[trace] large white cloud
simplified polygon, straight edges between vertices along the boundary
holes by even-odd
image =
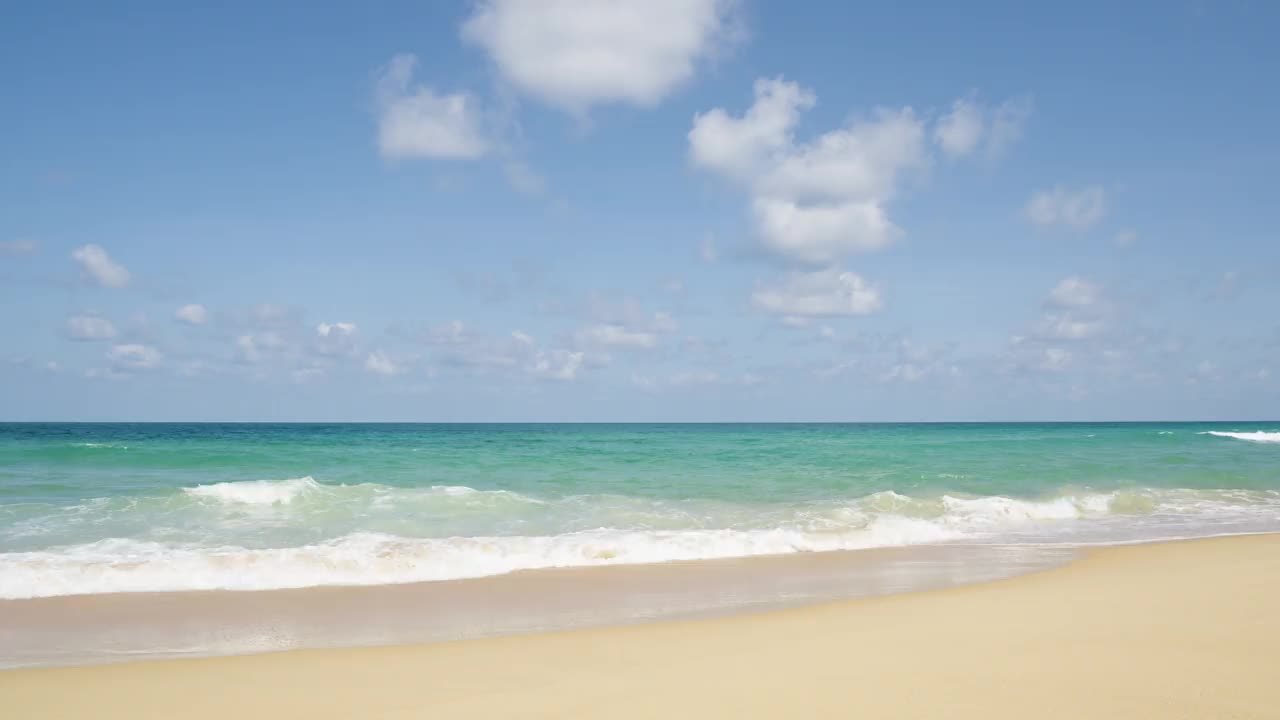
[[[728,0],[480,0],[462,30],[463,39],[486,50],[502,78],[520,92],[567,111],[581,113],[598,104],[615,102],[651,107],[693,76],[699,62],[714,54],[734,32],[737,2]]]
[[[480,110],[476,99],[466,94],[438,94],[428,87],[412,84],[417,58],[410,54],[401,54],[394,57],[384,69],[377,83],[376,98],[378,106],[378,142],[381,155],[390,158],[431,157],[436,158],[474,158],[484,154],[489,148],[482,129]]]
[[[95,315],[76,315],[69,318],[67,322],[68,333],[72,339],[89,341],[108,340],[116,337],[117,331],[115,327],[108,319]]]
[[[1071,190],[1061,187],[1035,193],[1027,204],[1025,211],[1027,218],[1037,225],[1046,226],[1061,225],[1080,230],[1088,229],[1097,223],[1105,215],[1105,192],[1100,186],[1092,186],[1075,190]]]
[[[890,243],[899,231],[888,218],[886,207],[905,173],[928,165],[924,124],[909,107],[898,110],[879,109],[867,117],[821,135],[807,143],[796,142],[793,131],[801,113],[815,104],[813,92],[781,79],[759,79],[754,86],[754,104],[737,118],[719,108],[695,116],[689,139],[691,160],[696,166],[713,171],[745,187],[752,196],[752,210],[761,244],[782,257],[806,263],[830,263],[850,253],[880,249]]]
[[[102,287],[115,288],[121,288],[127,286],[131,279],[131,273],[122,265],[114,261],[101,246],[94,244],[89,244],[78,248],[72,252],[71,257],[80,265],[85,276]]]
[[[779,283],[758,287],[752,296],[753,304],[765,311],[793,318],[826,317],[868,315],[882,308],[882,300],[879,290],[854,273],[830,268],[820,271],[791,273]]]

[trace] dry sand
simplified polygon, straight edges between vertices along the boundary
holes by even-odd
[[[749,615],[402,647],[317,650],[250,656],[0,672],[0,716],[7,718],[582,718],[833,717],[910,718],[1280,718],[1280,534],[1097,550],[1065,568],[993,583]]]

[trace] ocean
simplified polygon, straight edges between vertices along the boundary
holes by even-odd
[[[18,599],[93,594],[389,585],[502,575],[522,570],[778,555],[907,546],[1071,547],[1280,530],[1280,423],[447,425],[443,424],[0,424],[0,599]]]

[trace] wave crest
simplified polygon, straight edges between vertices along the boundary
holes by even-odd
[[[1262,443],[1280,443],[1280,432],[1267,432],[1263,431],[1249,432],[1204,431],[1198,434],[1230,438]]]
[[[189,496],[210,499],[226,503],[250,505],[265,505],[290,504],[305,493],[319,490],[322,486],[310,476],[283,480],[266,480],[226,482],[197,486],[193,488],[186,488],[182,491]]]

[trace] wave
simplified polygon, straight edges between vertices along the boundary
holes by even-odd
[[[1280,443],[1280,432],[1267,432],[1263,431],[1249,432],[1204,431],[1198,434],[1216,436],[1263,443]]]
[[[398,488],[370,483],[354,485],[324,485],[309,476],[290,479],[222,482],[182,489],[185,496],[215,501],[222,504],[266,506],[287,505],[304,498],[325,497],[336,500],[370,499],[374,501],[415,498],[443,497],[448,498],[504,498],[539,504],[541,501],[504,490],[479,490],[471,487],[442,485],[425,488]]]
[[[305,493],[317,491],[322,487],[310,476],[298,478],[274,481],[268,480],[225,482],[186,488],[182,491],[192,497],[207,498],[221,502],[250,505],[264,505],[289,504]]]
[[[1139,489],[1110,492],[1069,491],[1038,500],[991,496],[914,497],[887,491],[855,499],[766,508],[718,506],[714,515],[689,501],[636,509],[640,499],[582,495],[547,502],[504,491],[485,491],[459,486],[438,486],[416,491],[452,503],[483,499],[488,505],[461,507],[489,514],[494,500],[543,503],[529,509],[536,514],[594,521],[610,517],[616,525],[536,533],[484,533],[431,537],[358,528],[315,543],[246,547],[243,542],[180,542],[171,538],[120,537],[0,555],[0,599],[95,593],[209,590],[256,590],[333,585],[374,585],[469,578],[542,568],[665,562],[914,545],[960,541],[1022,544],[1120,542],[1278,529],[1280,491]],[[274,507],[328,492],[383,493],[393,489],[382,486],[325,486],[308,477],[289,480],[224,483],[187,489],[205,502],[252,504]],[[654,527],[662,519],[678,527]],[[306,530],[316,529],[307,517]]]

